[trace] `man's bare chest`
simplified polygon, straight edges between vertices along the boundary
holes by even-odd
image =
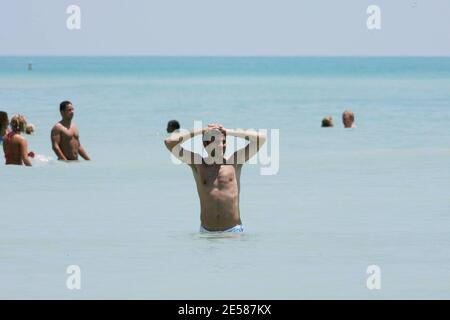
[[[63,129],[60,131],[60,135],[62,139],[67,140],[78,139],[79,135],[76,129]]]
[[[237,180],[238,178],[235,167],[231,165],[211,166],[202,165],[198,173],[198,183],[204,188],[209,188],[231,186],[237,184]]]

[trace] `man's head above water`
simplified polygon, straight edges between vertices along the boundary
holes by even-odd
[[[203,145],[207,152],[209,157],[218,158],[223,158],[226,150],[226,130],[221,125],[217,124],[210,124],[207,128],[203,133],[202,139],[203,141]]]
[[[353,112],[349,110],[347,110],[343,112],[342,117],[343,123],[345,128],[352,128],[356,125],[354,125],[355,117]]]
[[[170,120],[167,125],[167,133],[171,133],[175,131],[180,129],[180,123],[176,120]]]
[[[63,120],[70,121],[71,121],[74,115],[74,109],[73,104],[69,101],[64,101],[60,103],[60,112]]]
[[[325,117],[322,121],[322,125],[320,126],[325,127],[333,127],[333,120],[331,116],[327,116],[329,117]]]

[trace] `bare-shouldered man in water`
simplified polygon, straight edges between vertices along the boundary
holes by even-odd
[[[353,112],[348,110],[347,110],[343,112],[342,117],[344,128],[356,128],[355,121],[355,117]]]
[[[74,114],[74,107],[70,101],[63,101],[60,105],[60,112],[63,119],[52,128],[51,135],[52,148],[59,160],[78,160],[78,155],[79,155],[86,160],[90,160],[88,155],[80,143],[79,134],[76,124],[72,122]]]
[[[209,125],[208,127],[200,130],[183,133],[175,133],[165,140],[166,147],[178,158],[191,167],[197,187],[201,208],[200,220],[201,220],[201,232],[215,231],[238,232],[243,231],[239,207],[240,177],[243,164],[256,154],[266,139],[265,135],[255,132],[228,130],[219,125]],[[205,159],[200,155],[181,148],[182,143],[200,134],[203,138],[203,144],[209,156]],[[230,158],[225,159],[226,141],[226,136],[234,136],[243,138],[249,141],[246,147],[236,151]]]

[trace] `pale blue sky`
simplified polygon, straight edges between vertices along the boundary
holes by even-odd
[[[83,0],[3,0],[0,5],[0,55],[219,55],[223,56],[250,55],[295,55],[440,55],[450,56],[450,0],[305,0]],[[370,4],[380,5],[382,12],[382,29],[378,31],[369,31],[366,26],[366,9]],[[81,6],[81,30],[71,31],[66,28],[66,7],[72,4]]]

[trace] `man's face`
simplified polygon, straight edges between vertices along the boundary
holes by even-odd
[[[223,158],[226,150],[226,140],[225,136],[218,130],[214,129],[205,133],[203,137],[203,144],[209,156],[214,158],[221,159]]]
[[[345,112],[343,115],[342,120],[343,118],[343,123],[345,127],[351,127],[354,121],[353,116],[351,113]]]
[[[61,111],[61,116],[62,114],[63,119],[72,120],[72,119],[74,115],[74,108],[72,104],[68,104],[70,105],[67,105],[64,111]]]

